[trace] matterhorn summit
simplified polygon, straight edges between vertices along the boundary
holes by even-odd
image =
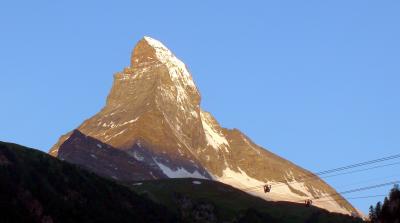
[[[335,212],[350,214],[356,210],[346,201],[328,196],[337,192],[323,181],[315,176],[313,180],[304,181],[304,176],[311,176],[310,172],[274,154],[259,146],[237,129],[224,129],[210,113],[200,109],[200,94],[187,67],[162,42],[146,36],[139,41],[132,52],[130,65],[114,75],[114,82],[103,109],[70,132],[60,137],[59,141],[52,147],[49,153],[56,157],[82,166],[100,175],[124,182],[165,178],[201,178],[220,181],[265,199],[272,200],[299,202],[320,197],[327,197],[322,201],[315,200],[314,205]],[[269,193],[264,193],[263,185],[275,185]]]

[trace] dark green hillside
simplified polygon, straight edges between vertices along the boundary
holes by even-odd
[[[73,223],[80,222],[174,222],[173,216],[163,207],[134,193],[127,188],[111,181],[104,179],[72,165],[54,158],[42,152],[13,144],[0,143],[0,222],[69,222]]]

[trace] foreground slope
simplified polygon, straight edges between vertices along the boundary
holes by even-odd
[[[189,210],[203,209],[206,213],[213,213],[216,220],[227,222],[235,222],[235,219],[240,222],[258,222],[253,219],[264,220],[260,222],[278,222],[282,223],[297,222],[339,222],[343,223],[348,222],[362,222],[362,220],[341,214],[333,213],[327,211],[316,207],[306,207],[306,205],[289,202],[278,202],[266,201],[258,197],[250,195],[231,186],[215,181],[193,178],[178,178],[174,179],[165,179],[148,181],[134,182],[129,183],[132,189],[150,198],[159,203],[165,204],[173,213],[180,213]]]
[[[136,194],[127,188],[83,170],[76,166],[63,162],[37,150],[29,149],[17,145],[0,142],[0,222],[4,223],[13,222],[41,222],[45,223],[60,222],[175,222],[173,216],[166,208]]]
[[[104,108],[98,113],[84,122],[76,129],[61,137],[51,149],[49,153],[66,161],[84,166],[99,174],[122,181],[187,177],[211,179],[226,183],[241,189],[254,187],[251,193],[269,200],[302,202],[307,199],[312,199],[328,196],[337,192],[322,180],[314,176],[317,180],[302,182],[303,177],[313,175],[308,171],[260,147],[238,130],[222,128],[211,114],[200,108],[200,94],[185,64],[160,42],[149,37],[144,37],[133,49],[130,66],[115,74],[114,83]],[[330,202],[320,202],[316,199],[314,204],[331,211],[349,214],[357,211],[344,199],[330,199]],[[262,190],[263,184],[282,184],[278,187],[274,187],[267,197]],[[114,150],[124,152],[117,156],[109,155]]]
[[[250,195],[232,187],[215,181],[194,179],[169,179],[135,182],[126,182],[125,186],[113,182],[90,173],[78,167],[56,159],[42,152],[13,144],[0,142],[0,221],[5,223],[12,222],[267,222],[271,223],[278,222],[333,222],[354,223],[363,221],[344,215],[331,213],[322,209],[286,202],[269,202]]]

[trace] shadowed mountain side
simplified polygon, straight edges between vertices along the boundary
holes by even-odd
[[[78,130],[74,130],[67,140],[63,143],[59,149],[58,156],[61,159],[81,166],[99,175],[121,181],[127,181],[144,180],[168,178],[159,167],[160,163],[165,162],[169,162],[168,154],[157,154],[149,149],[147,149],[145,143],[136,143],[131,149],[119,150],[90,136],[86,136]],[[185,160],[180,160],[179,157],[172,159],[173,163],[183,165],[189,161]]]

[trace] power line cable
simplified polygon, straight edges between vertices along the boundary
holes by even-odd
[[[380,184],[374,185],[358,188],[353,189],[341,192],[334,193],[322,196],[323,197],[320,197],[312,199],[310,200],[317,200],[322,198],[336,196],[340,196],[346,194],[353,193],[361,191],[369,190],[381,187],[392,185],[400,183],[400,181],[391,181],[393,182],[388,182]]]
[[[400,154],[395,154],[397,155],[394,155],[377,159],[367,161],[359,163],[349,165],[332,169],[318,172],[314,173],[306,174],[300,177],[299,179],[304,181],[305,179],[310,178],[319,178],[318,176],[324,175],[330,173],[338,172],[343,171],[345,170],[359,167],[369,165],[376,163],[382,162],[394,159],[400,158]],[[245,191],[247,190],[251,190],[257,188],[263,187],[265,185],[260,185],[258,186],[254,186],[246,188],[241,189]],[[281,183],[275,183],[277,184],[272,184],[272,186],[279,184],[283,184]]]
[[[367,196],[362,196],[356,197],[340,198],[336,199],[324,200],[318,200],[318,202],[329,202],[334,201],[349,200],[364,199],[368,198],[383,197],[388,196],[386,195],[371,195]]]
[[[331,175],[319,177],[316,177],[312,179],[304,181],[296,182],[289,182],[285,183],[281,182],[273,185],[275,188],[278,187],[288,185],[296,184],[300,183],[313,181],[333,177],[351,174],[360,172],[364,172],[369,170],[381,168],[389,166],[398,165],[400,164],[400,162],[394,162],[396,163],[391,163],[382,165],[374,166],[373,167],[356,170],[342,173],[338,174]],[[261,185],[259,186],[255,186],[255,187],[251,189],[245,190],[243,191],[251,191],[259,189],[265,185]]]

